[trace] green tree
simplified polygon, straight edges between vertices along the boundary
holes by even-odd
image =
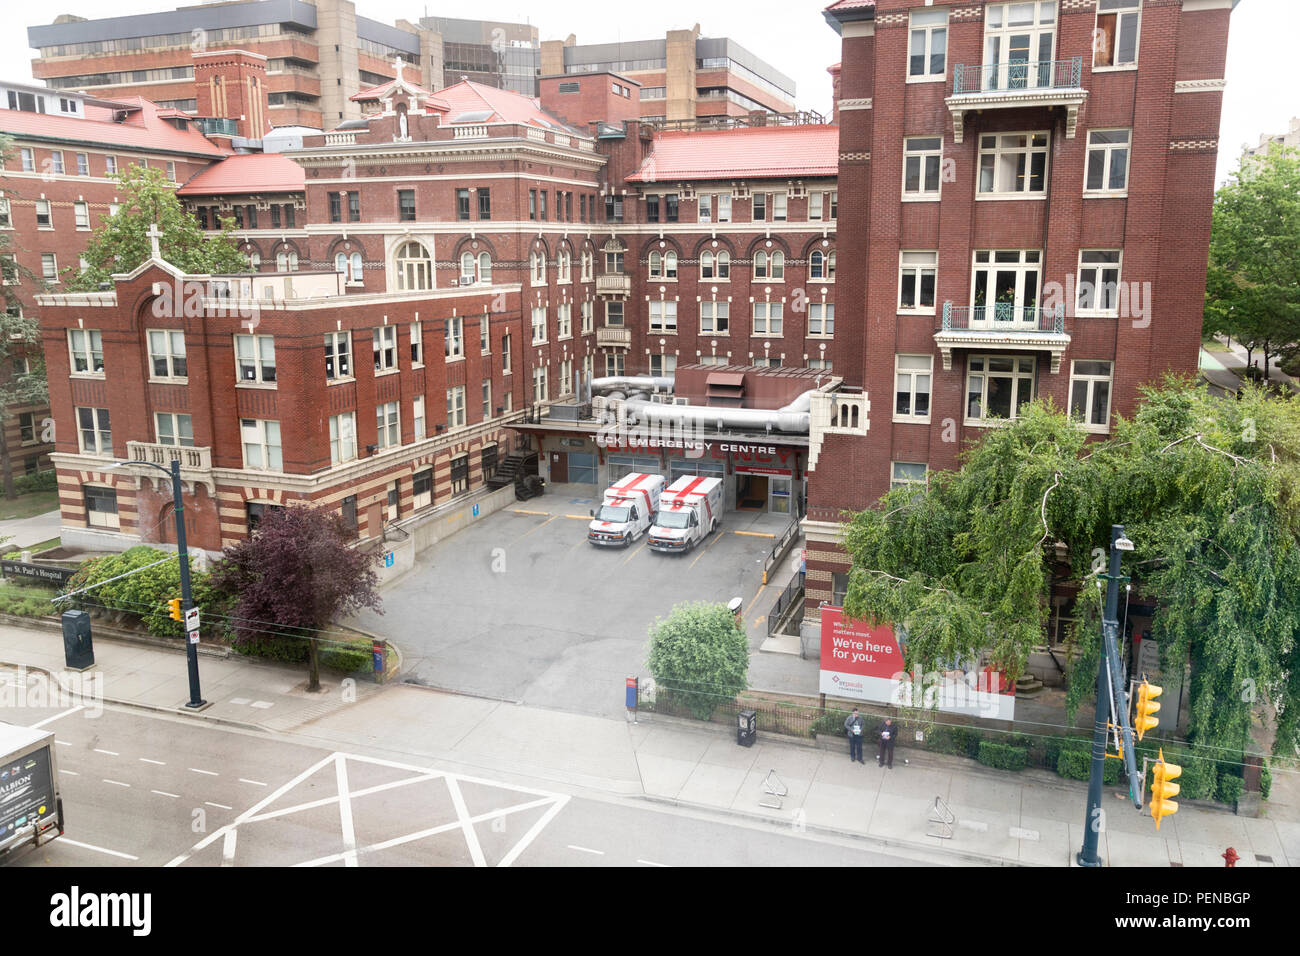
[[[658,619],[650,628],[648,665],[659,692],[686,706],[699,719],[708,719],[719,704],[730,701],[747,688],[748,644],[744,631],[725,605],[700,602],[677,605],[666,619]]]
[[[205,234],[190,213],[186,211],[159,169],[131,164],[115,176],[122,188],[121,206],[115,215],[103,217],[83,254],[87,266],[79,272],[74,269],[64,270],[69,291],[89,291],[110,280],[113,274],[130,272],[147,259],[151,252],[150,228],[156,224],[160,232],[160,250],[163,258],[187,274],[214,274],[245,271],[249,268],[248,259],[236,247],[233,219],[222,219],[222,230],[215,235]]]
[[[32,316],[24,316],[16,291],[19,279],[31,278],[29,273],[7,257],[14,253],[10,231],[0,231],[0,267],[6,284],[0,285],[0,402],[0,480],[5,498],[15,498],[13,461],[7,447],[5,432],[14,407],[29,405],[41,406],[48,404],[48,390],[38,324]],[[7,163],[12,150],[12,137],[0,135],[0,163]],[[15,360],[26,357],[26,371],[21,373]]]
[[[1248,350],[1263,349],[1266,369],[1272,356],[1291,358],[1300,352],[1300,228],[1300,152],[1274,144],[1263,158],[1245,157],[1230,181],[1217,191],[1214,207],[1208,266],[1204,326],[1206,333],[1224,333],[1241,342]]]
[[[847,522],[846,544],[853,561],[844,611],[853,618],[894,624],[905,632],[908,668],[941,669],[953,660],[986,657],[1013,680],[1022,672],[1030,650],[1042,641],[1058,554],[1068,563],[1067,577],[1079,587],[1072,644],[1081,653],[1069,669],[1069,714],[1095,689],[1101,596],[1097,585],[1112,524],[1123,524],[1138,549],[1123,562],[1136,593],[1156,601],[1153,629],[1164,665],[1178,670],[1191,659],[1189,739],[1206,745],[1243,747],[1255,710],[1277,714],[1275,750],[1289,752],[1297,738],[1296,696],[1300,691],[1300,405],[1248,387],[1240,400],[1212,398],[1204,388],[1171,379],[1146,391],[1134,420],[1118,420],[1111,438],[1087,443],[1084,430],[1047,402],[1036,402],[965,452],[960,470],[934,472],[926,489],[898,488]]]

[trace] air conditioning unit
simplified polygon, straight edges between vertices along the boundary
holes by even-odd
[[[473,285],[475,280],[473,276],[468,276],[462,275],[459,279],[459,284],[462,286],[468,286]]]

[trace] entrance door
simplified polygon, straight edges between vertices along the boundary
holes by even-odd
[[[569,479],[568,472],[568,454],[565,452],[550,452],[550,481],[553,483],[568,483]]]
[[[737,485],[736,506],[737,510],[767,511],[768,503],[768,476],[737,474]]]

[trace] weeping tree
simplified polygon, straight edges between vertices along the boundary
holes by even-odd
[[[1212,398],[1203,387],[1170,378],[1157,388],[1146,388],[1134,420],[1118,419],[1110,437],[1090,442],[1081,427],[1047,401],[1038,401],[964,453],[959,470],[934,472],[926,490],[893,489],[873,508],[850,517],[845,541],[853,562],[844,611],[854,618],[894,624],[907,633],[905,656],[909,669],[931,670],[983,656],[1014,680],[1022,674],[1031,648],[1043,643],[1053,579],[1062,554],[1077,591],[1067,705],[1072,720],[1080,701],[1094,694],[1100,639],[1101,597],[1097,575],[1104,572],[1111,524],[1123,524],[1137,548],[1123,563],[1136,591],[1157,603],[1152,625],[1164,666],[1181,670],[1183,660],[1191,662],[1189,739],[1195,744],[1241,747],[1257,711],[1275,714],[1274,752],[1290,752],[1297,742],[1296,708],[1286,706],[1300,689],[1300,402],[1248,388],[1239,401]]]

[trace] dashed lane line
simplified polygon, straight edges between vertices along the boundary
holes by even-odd
[[[601,850],[588,848],[576,845],[567,845],[568,849],[595,855],[605,855],[605,851]]]
[[[102,778],[102,782],[109,784],[118,786],[126,788],[130,788],[131,785],[129,783],[113,780],[106,778]]]
[[[152,790],[149,792],[159,795],[175,799],[179,799],[179,795],[171,793],[158,790]]]
[[[229,806],[209,801],[205,801],[205,805],[225,810],[232,810],[233,808]]]
[[[635,862],[637,862],[644,865],[656,867],[661,867],[665,868],[669,865],[641,859],[639,859]]]
[[[264,787],[268,785],[263,782],[253,780],[244,778],[238,778],[239,782],[243,782],[252,785]]]
[[[149,758],[141,757],[137,759],[150,764],[164,766],[167,764],[163,761],[156,760]]]
[[[94,748],[94,752],[112,756],[119,756],[121,753],[99,748]]]
[[[74,776],[81,775],[77,772],[61,768],[60,767],[59,772],[60,773]]]
[[[187,769],[189,769],[193,772],[205,775],[216,776],[220,775],[218,774],[219,773],[191,767]]]

